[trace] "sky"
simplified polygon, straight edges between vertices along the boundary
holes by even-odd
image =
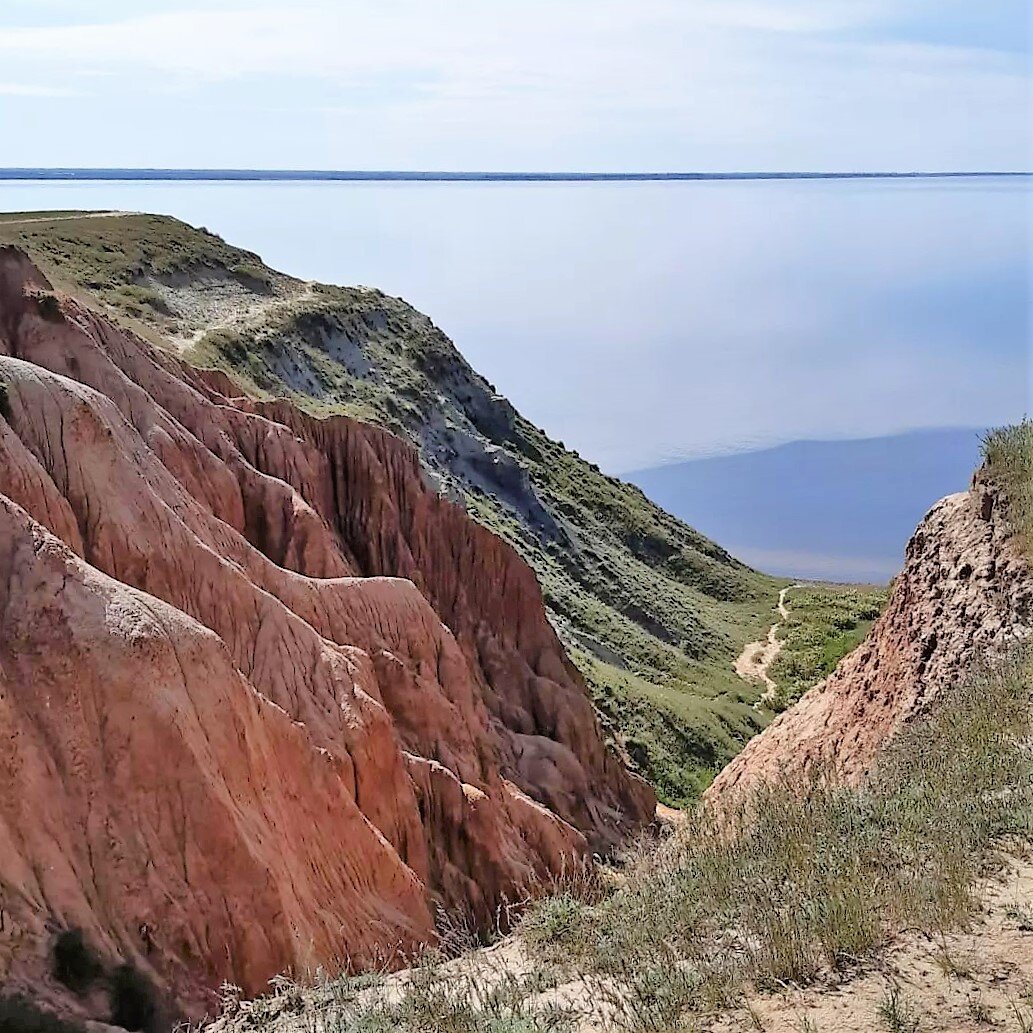
[[[240,167],[561,171],[1026,170],[1031,168],[1030,24],[1028,0],[381,0],[166,0],[150,3],[105,0],[5,0],[0,8],[0,119],[4,166]]]

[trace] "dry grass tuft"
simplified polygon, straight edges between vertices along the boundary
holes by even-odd
[[[1033,555],[1033,421],[1027,418],[1019,424],[998,428],[989,432],[983,440],[983,452],[985,468],[990,477],[1005,490],[1008,517],[1022,535],[1027,554]]]

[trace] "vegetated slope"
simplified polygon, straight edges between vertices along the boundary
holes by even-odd
[[[780,712],[795,703],[803,694],[833,672],[839,661],[861,643],[886,604],[888,592],[882,587],[817,584],[796,584],[785,590],[785,606],[787,615],[777,628],[778,652],[767,671],[775,686],[770,696],[770,705]]]
[[[550,616],[627,756],[670,802],[691,799],[763,723],[764,714],[753,707],[760,691],[736,678],[731,663],[741,647],[769,625],[780,583],[748,569],[715,544],[650,503],[638,489],[607,476],[529,423],[466,363],[445,335],[405,302],[374,290],[305,284],[265,268],[256,256],[231,247],[210,233],[161,216],[116,216],[0,225],[0,238],[16,241],[65,284],[101,303],[155,342],[172,342],[193,365],[221,368],[243,392],[257,398],[287,397],[313,415],[347,414],[383,427],[414,444],[434,486],[518,550],[538,575]]]
[[[507,545],[427,487],[416,454],[395,436],[344,416],[319,421],[289,403],[234,398],[224,374],[200,371],[56,293],[21,251],[0,247],[0,796],[0,997],[18,993],[130,1029],[159,1028],[164,1007],[201,1015],[224,979],[255,993],[277,972],[391,963],[434,936],[434,907],[459,910],[478,928],[494,925],[498,908],[532,879],[559,872],[576,856],[609,849],[653,816],[655,796],[606,749],[584,685],[548,622],[534,573]]]

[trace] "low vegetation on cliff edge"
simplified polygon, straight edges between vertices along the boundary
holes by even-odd
[[[765,723],[768,712],[754,707],[762,689],[737,678],[731,663],[745,643],[761,637],[771,623],[780,583],[743,565],[714,543],[649,502],[638,489],[611,477],[528,422],[474,370],[433,322],[403,301],[375,290],[303,283],[267,268],[256,255],[232,247],[210,232],[161,216],[53,217],[37,213],[22,222],[11,216],[0,222],[0,240],[26,249],[54,281],[198,365],[219,367],[254,397],[284,396],[316,415],[344,413],[385,427],[416,445],[431,479],[479,521],[507,540],[535,568],[552,619],[589,684],[609,734],[632,765],[649,778],[667,803],[684,804],[697,797],[713,775]]]
[[[987,475],[1004,489],[1009,520],[1023,537],[1023,546],[1028,555],[1033,556],[1033,420],[1027,419],[1018,424],[999,428],[989,431],[984,441],[983,450]]]

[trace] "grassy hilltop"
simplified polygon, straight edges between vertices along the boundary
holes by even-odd
[[[609,732],[669,803],[690,800],[766,719],[754,706],[760,692],[734,675],[731,662],[746,642],[762,637],[770,624],[780,583],[745,566],[716,544],[649,502],[639,489],[609,476],[526,420],[467,363],[450,340],[426,317],[404,302],[372,289],[303,283],[266,267],[257,255],[237,249],[209,232],[164,216],[25,213],[0,217],[0,241],[25,249],[60,287],[71,291],[163,346],[174,348],[194,364],[221,368],[246,392],[260,397],[283,396],[318,416],[342,412],[384,427],[415,444],[434,484],[517,549],[539,576],[551,617],[590,685]]]

